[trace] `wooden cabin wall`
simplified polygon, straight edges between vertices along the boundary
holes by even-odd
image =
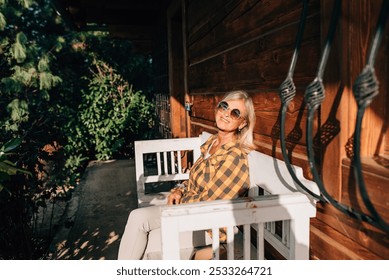
[[[339,123],[339,132],[334,139],[323,151],[323,180],[326,186],[334,186],[329,189],[335,198],[345,204],[365,213],[369,213],[365,207],[358,192],[351,163],[353,143],[352,139],[354,133],[357,108],[352,89],[355,80],[365,66],[370,44],[375,32],[376,24],[380,10],[382,1],[343,1],[342,16],[332,57],[327,68],[332,70],[327,72],[325,78],[328,98],[322,106],[321,115],[322,123]],[[366,111],[362,125],[361,150],[364,178],[370,198],[377,211],[385,221],[389,221],[388,209],[389,205],[389,198],[387,189],[389,185],[388,142],[389,107],[388,82],[388,41],[389,29],[387,24],[382,43],[380,47],[375,66],[377,77],[380,82],[380,92]],[[331,206],[319,203],[317,219],[312,222],[312,237],[313,244],[321,244],[324,248],[331,246],[331,251],[325,252],[318,250],[316,254],[317,258],[333,258],[370,259],[389,258],[389,234],[369,225],[350,218],[342,214]],[[331,11],[331,4],[326,1],[321,2],[321,12],[322,18],[328,18]]]
[[[182,56],[185,66],[177,76],[183,79],[179,94],[192,106],[182,123],[188,125],[187,136],[195,136],[204,131],[215,132],[214,121],[214,108],[225,93],[237,89],[243,89],[250,93],[254,101],[257,120],[254,137],[259,151],[282,159],[279,142],[279,110],[281,105],[278,95],[278,88],[286,76],[293,52],[302,6],[301,0],[212,0],[176,0],[171,3],[182,8],[183,38],[169,37],[169,44],[174,44],[175,40],[180,40],[184,45]],[[314,137],[321,140],[316,150],[319,169],[328,192],[341,202],[359,208],[360,200],[356,193],[350,169],[350,150],[356,112],[356,107],[352,92],[352,84],[364,65],[368,48],[379,12],[381,1],[343,0],[341,17],[325,73],[326,98],[315,121]],[[333,1],[323,0],[310,0],[308,8],[308,16],[302,44],[294,75],[297,92],[296,96],[288,107],[286,128],[287,146],[293,164],[302,166],[306,177],[312,179],[308,166],[306,152],[306,111],[303,97],[305,89],[315,76],[332,10]],[[311,221],[311,259],[389,259],[388,234],[345,215],[328,205],[319,202],[317,217]],[[380,81],[380,94],[367,111],[364,119],[362,148],[368,187],[374,204],[387,221],[389,204],[387,195],[389,142],[388,118],[388,34],[387,27],[377,62],[377,74]],[[169,53],[169,64],[174,62],[174,53]],[[180,111],[182,115],[183,104],[181,100]]]
[[[187,14],[188,81],[189,92],[192,98],[193,108],[191,114],[192,134],[196,135],[203,129],[211,130],[214,123],[214,108],[225,92],[236,89],[243,89],[249,92],[254,100],[257,119],[255,130],[255,138],[259,146],[260,151],[279,156],[280,152],[276,144],[279,132],[279,114],[280,102],[278,96],[278,87],[285,78],[294,48],[295,38],[299,22],[301,7],[301,1],[296,0],[287,2],[271,1],[212,1],[212,5],[204,1],[187,1]],[[287,133],[294,138],[289,147],[294,153],[295,163],[303,164],[305,149],[305,137],[303,133],[305,125],[303,102],[304,86],[310,82],[315,75],[316,66],[320,52],[320,18],[318,1],[311,1],[309,5],[308,17],[300,56],[313,63],[305,64],[297,63],[294,79],[297,89],[297,96],[290,105],[288,110]]]

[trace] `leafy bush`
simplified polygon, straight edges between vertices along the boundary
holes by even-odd
[[[76,126],[75,133],[69,141],[68,149],[77,146],[78,150],[84,150],[89,152],[88,154],[99,160],[106,160],[111,159],[115,156],[128,155],[132,152],[128,150],[129,144],[137,138],[147,138],[154,132],[155,114],[154,105],[139,91],[134,91],[132,87],[111,67],[102,61],[94,60],[92,77],[86,79],[89,81],[88,88],[81,91],[82,100],[78,110],[79,127]]]

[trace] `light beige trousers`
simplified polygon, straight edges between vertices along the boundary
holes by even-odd
[[[120,260],[139,260],[143,258],[146,250],[149,252],[161,252],[161,238],[160,234],[161,206],[151,206],[149,207],[139,208],[132,211],[129,216],[127,222],[119,247],[118,258]],[[211,237],[203,231],[199,232],[189,232],[181,233],[180,236],[180,248],[184,249],[204,246],[212,244]],[[149,236],[157,240],[149,240]]]
[[[147,207],[135,209],[129,215],[125,229],[120,243],[118,257],[119,260],[138,260],[142,259],[144,253],[146,249],[148,241],[148,236],[151,231],[160,228],[160,219],[161,215],[159,206],[150,206],[152,207]]]

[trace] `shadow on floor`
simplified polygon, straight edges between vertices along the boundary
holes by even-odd
[[[56,260],[116,260],[121,236],[123,234],[125,225],[130,211],[137,207],[136,186],[134,160],[115,160],[117,161],[97,162],[91,162],[87,168],[86,173],[82,182],[77,188],[72,199],[69,204],[61,223],[61,228],[54,238],[51,248],[51,253],[49,259]]]

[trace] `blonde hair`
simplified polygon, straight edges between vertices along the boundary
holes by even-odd
[[[253,101],[247,92],[241,90],[237,90],[226,93],[222,100],[223,101],[235,100],[240,99],[244,100],[246,111],[246,116],[244,116],[246,120],[247,124],[246,126],[237,132],[238,137],[241,145],[244,150],[248,152],[256,148],[256,146],[254,143],[253,133],[256,120],[256,118]]]

